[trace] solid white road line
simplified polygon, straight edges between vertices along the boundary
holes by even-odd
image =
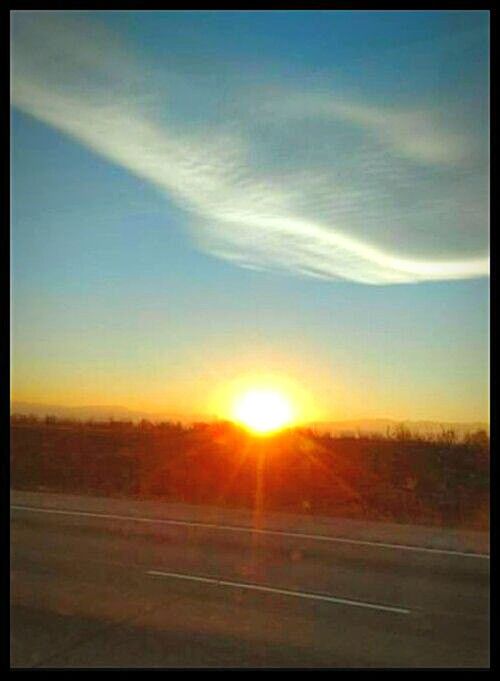
[[[368,540],[353,539],[342,537],[334,537],[325,535],[265,529],[255,529],[251,527],[226,525],[221,525],[213,523],[167,519],[160,519],[90,512],[84,511],[66,510],[51,508],[43,508],[20,505],[11,505],[10,508],[16,510],[44,513],[98,518],[180,526],[195,527],[214,530],[269,535],[312,540],[327,542],[369,546],[377,548],[397,549],[398,550],[475,558],[490,560],[489,554],[476,553],[453,550],[383,542]]]
[[[181,579],[185,580],[245,589],[278,594],[312,600],[316,600],[338,604],[391,612],[399,614],[411,614],[410,610],[405,608],[372,603],[348,599],[332,596],[278,588],[248,583],[243,583],[227,580],[197,576],[188,574],[150,570],[145,573],[154,576]]]

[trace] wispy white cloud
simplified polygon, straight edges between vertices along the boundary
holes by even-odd
[[[422,109],[420,110],[378,106],[356,102],[345,97],[317,92],[287,92],[283,90],[265,102],[264,110],[283,119],[324,120],[338,120],[365,130],[383,144],[389,146],[393,151],[414,161],[423,163],[451,165],[459,163],[467,159],[471,152],[471,142],[463,131],[453,130],[452,126],[444,124],[439,111]]]
[[[218,118],[207,123],[197,110],[192,120],[182,120],[182,98],[179,78],[163,73],[161,96],[156,72],[134,61],[125,47],[101,34],[88,22],[50,14],[17,16],[13,32],[12,104],[76,139],[99,154],[159,187],[191,213],[194,235],[202,249],[246,267],[279,269],[330,279],[343,278],[372,285],[487,276],[487,185],[484,178],[485,166],[474,160],[474,138],[445,124],[430,110],[402,111],[308,91],[270,94],[264,86],[261,95],[247,95],[236,79],[232,84],[233,101],[228,109],[220,102]],[[202,87],[194,95],[200,107],[209,100]],[[217,91],[208,96],[217,102]]]

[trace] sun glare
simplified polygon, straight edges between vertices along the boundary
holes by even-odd
[[[292,422],[294,417],[292,406],[287,398],[277,391],[269,389],[253,389],[247,391],[236,399],[233,409],[233,419],[258,434],[266,434],[274,432],[284,427]]]

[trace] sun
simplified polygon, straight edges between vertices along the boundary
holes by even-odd
[[[294,416],[294,411],[290,402],[284,394],[272,389],[250,389],[243,393],[235,400],[232,411],[233,419],[245,426],[257,434],[263,435],[272,433],[292,423]]]

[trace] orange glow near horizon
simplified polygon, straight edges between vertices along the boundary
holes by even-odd
[[[246,391],[235,400],[232,411],[232,418],[256,434],[265,435],[273,433],[291,424],[294,420],[294,410],[288,398],[277,390],[256,388]]]
[[[217,417],[238,423],[256,435],[263,436],[272,434],[284,428],[296,426],[312,420],[317,420],[320,414],[311,396],[299,382],[290,377],[273,373],[250,373],[250,372],[219,384],[208,400],[207,407]]]

